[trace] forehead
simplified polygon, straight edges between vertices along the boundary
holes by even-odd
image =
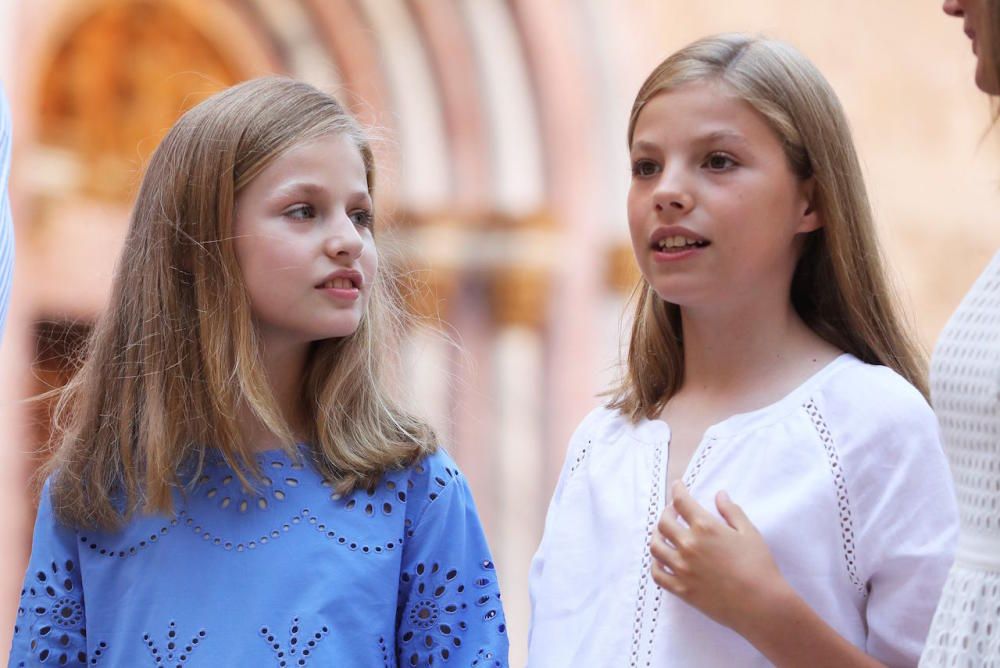
[[[691,82],[657,94],[646,102],[637,117],[633,134],[633,148],[666,142],[716,140],[750,141],[777,140],[776,136],[764,117],[726,85],[718,82]]]
[[[367,177],[365,165],[360,149],[354,139],[347,134],[339,133],[299,142],[275,157],[251,182],[250,186],[264,187],[277,186],[284,182],[307,177],[311,180],[331,185],[367,190]]]

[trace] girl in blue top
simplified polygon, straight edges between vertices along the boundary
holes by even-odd
[[[228,89],[183,114],[152,156],[135,205],[109,308],[95,328],[84,363],[59,398],[57,448],[42,495],[9,665],[180,666],[507,666],[507,639],[496,576],[468,486],[452,460],[435,447],[431,430],[396,404],[383,381],[399,320],[390,279],[378,266],[373,209],[374,166],[371,149],[356,121],[331,97],[301,82],[267,77]]]

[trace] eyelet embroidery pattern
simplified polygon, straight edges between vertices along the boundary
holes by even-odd
[[[715,443],[715,437],[709,437],[701,449],[696,458],[683,478],[684,485],[690,489],[697,478],[709,456],[713,450]]]
[[[404,572],[401,576],[401,584],[410,586],[409,604],[401,603],[397,614],[400,621],[399,645],[397,649],[397,660],[401,666],[433,665],[438,661],[447,662],[454,651],[462,646],[468,624],[456,616],[471,610],[477,611],[485,623],[503,618],[498,613],[500,596],[496,583],[495,568],[491,561],[483,561],[480,565],[483,572],[468,585],[456,569],[443,569],[440,564],[418,564],[412,573]],[[507,632],[502,620],[495,629],[502,635]],[[479,655],[489,654],[481,650]]]
[[[960,564],[952,572],[945,586],[935,616],[920,665],[926,667],[974,666],[978,668],[1000,668],[1000,574],[973,568],[967,568]]]
[[[384,637],[380,636],[378,639],[379,650],[382,656],[383,668],[394,668],[395,664],[391,657],[391,654]]]
[[[330,518],[322,519],[309,509],[305,508],[284,521],[278,520],[268,531],[247,541],[214,533],[189,510],[180,510],[176,519],[171,520],[135,544],[116,549],[110,548],[87,536],[80,536],[80,543],[93,552],[112,558],[124,558],[133,556],[157,543],[175,527],[181,524],[200,536],[207,544],[238,553],[257,549],[274,541],[300,524],[306,523],[331,540],[353,551],[374,555],[390,552],[403,545],[404,535],[376,543],[363,541],[341,533],[335,528],[338,523]],[[394,515],[405,507],[414,484],[410,479],[403,481],[387,476],[376,488],[357,490],[346,498],[332,490],[330,497],[335,512],[358,513],[369,518]],[[229,473],[219,476],[203,474],[199,480],[199,499],[210,500],[217,509],[242,513],[267,511],[275,508],[265,497],[246,495],[235,476]],[[281,503],[289,499],[289,494],[270,477],[266,477],[263,483],[272,490],[271,497]],[[295,471],[304,468],[300,464],[272,461],[262,463],[263,470],[282,471],[287,468]],[[449,482],[437,475],[432,482],[433,489],[428,496],[432,502]],[[296,488],[302,482],[285,470],[281,479],[288,488]],[[446,467],[445,471],[451,479],[459,473]],[[333,482],[323,479],[322,486],[333,489]],[[407,535],[412,535],[411,522],[406,520]]]
[[[182,647],[180,646],[177,637],[176,623],[172,620],[168,626],[165,651],[161,648],[148,632],[143,635],[143,639],[154,661],[157,666],[168,666],[172,668],[183,668],[190,656],[208,634],[203,628]]]
[[[260,634],[275,653],[279,668],[286,668],[290,666],[306,666],[310,655],[329,632],[329,628],[325,625],[311,635],[310,639],[305,642],[303,647],[300,641],[301,627],[299,617],[292,619],[289,631],[288,647],[283,646],[266,625],[260,629]]]
[[[38,662],[62,666],[71,665],[87,665],[88,659],[85,651],[77,648],[86,647],[86,635],[82,591],[78,591],[73,579],[77,566],[71,559],[61,563],[51,562],[47,570],[39,570],[34,575],[33,582],[22,590],[14,631],[15,637],[24,632],[31,633],[30,648]],[[20,662],[18,668],[27,664]]]
[[[495,653],[489,650],[480,649],[477,654],[471,665],[474,668],[505,668],[501,661],[496,657]]]
[[[639,579],[633,630],[632,646],[629,659],[629,668],[636,668],[639,664],[639,656],[641,643],[644,632],[644,622],[647,599],[647,589],[651,580],[651,556],[650,549],[656,524],[663,505],[661,494],[665,474],[664,467],[664,458],[665,444],[659,443],[656,448],[647,517],[646,538],[645,549]],[[655,625],[655,615],[659,609],[658,599],[655,604],[652,622],[647,631],[651,643]],[[656,596],[660,596],[660,591],[657,587]]]
[[[260,489],[252,490],[244,489],[236,476],[231,473],[224,473],[220,475],[204,474],[199,478],[198,483],[202,498],[211,502],[222,510],[230,510],[240,513],[245,513],[250,510],[267,511],[275,504],[283,503],[288,497],[287,487],[295,488],[301,483],[295,472],[303,470],[303,465],[298,463],[288,463],[278,460],[261,463],[262,477],[256,483]],[[283,469],[291,469],[291,474]]]
[[[837,494],[839,518],[841,526],[842,544],[847,572],[849,579],[863,597],[868,598],[868,589],[859,579],[856,568],[856,550],[854,537],[853,516],[847,491],[846,481],[834,443],[832,435],[815,402],[811,399],[803,405],[810,418],[819,436],[827,455]]]
[[[163,526],[157,531],[149,534],[148,538],[143,539],[134,544],[122,549],[109,549],[101,545],[94,540],[85,536],[80,536],[80,542],[91,551],[110,558],[123,558],[134,556],[140,551],[157,543],[161,537],[167,535],[171,528],[178,526],[178,519],[173,519]]]
[[[573,463],[570,468],[569,473],[570,476],[574,475],[584,462],[590,450],[592,440],[588,439],[585,445],[580,449],[575,458]]]

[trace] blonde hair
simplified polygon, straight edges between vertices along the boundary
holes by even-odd
[[[792,47],[777,41],[738,34],[726,34],[701,39],[675,53],[655,68],[640,88],[632,108],[628,129],[628,142],[630,147],[637,120],[645,104],[657,95],[693,81],[718,81],[760,113],[783,143],[789,165],[798,178],[815,180],[813,206],[824,226],[809,234],[793,275],[790,298],[801,319],[824,340],[866,362],[890,367],[927,395],[924,373],[924,356],[903,325],[883,265],[866,190],[845,115],[834,92],[816,68]],[[683,336],[679,307],[663,301],[643,278],[632,293],[636,308],[622,378],[609,392],[611,406],[635,420],[656,415],[683,384]]]
[[[981,47],[989,55],[987,75],[994,89],[1000,89],[1000,0],[985,0],[985,15],[980,37],[982,41]],[[997,101],[997,95],[994,93],[994,123],[1000,116],[1000,105]]]
[[[194,485],[211,450],[219,454],[248,488],[260,475],[252,446],[241,439],[237,416],[247,409],[279,439],[289,454],[299,457],[291,429],[281,414],[264,373],[248,297],[232,243],[235,196],[275,158],[300,143],[332,134],[348,136],[358,145],[372,192],[375,170],[370,144],[355,119],[332,97],[302,82],[270,76],[231,87],[189,110],[172,127],[151,158],[137,196],[107,310],[99,319],[87,345],[83,365],[60,393],[55,413],[54,456],[49,465],[53,505],[62,522],[82,527],[114,528],[136,512],[173,513],[173,491]],[[375,483],[387,469],[408,465],[435,449],[432,429],[400,408],[387,386],[388,357],[403,323],[396,284],[383,267],[375,278],[364,316],[353,335],[312,344],[301,392],[311,463],[343,493]]]

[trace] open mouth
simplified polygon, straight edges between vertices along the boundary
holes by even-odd
[[[652,244],[653,250],[668,253],[677,253],[697,248],[703,248],[709,246],[710,242],[706,240],[695,239],[683,236],[668,236]]]
[[[325,289],[356,289],[359,287],[352,278],[339,277],[327,281],[315,287]]]

